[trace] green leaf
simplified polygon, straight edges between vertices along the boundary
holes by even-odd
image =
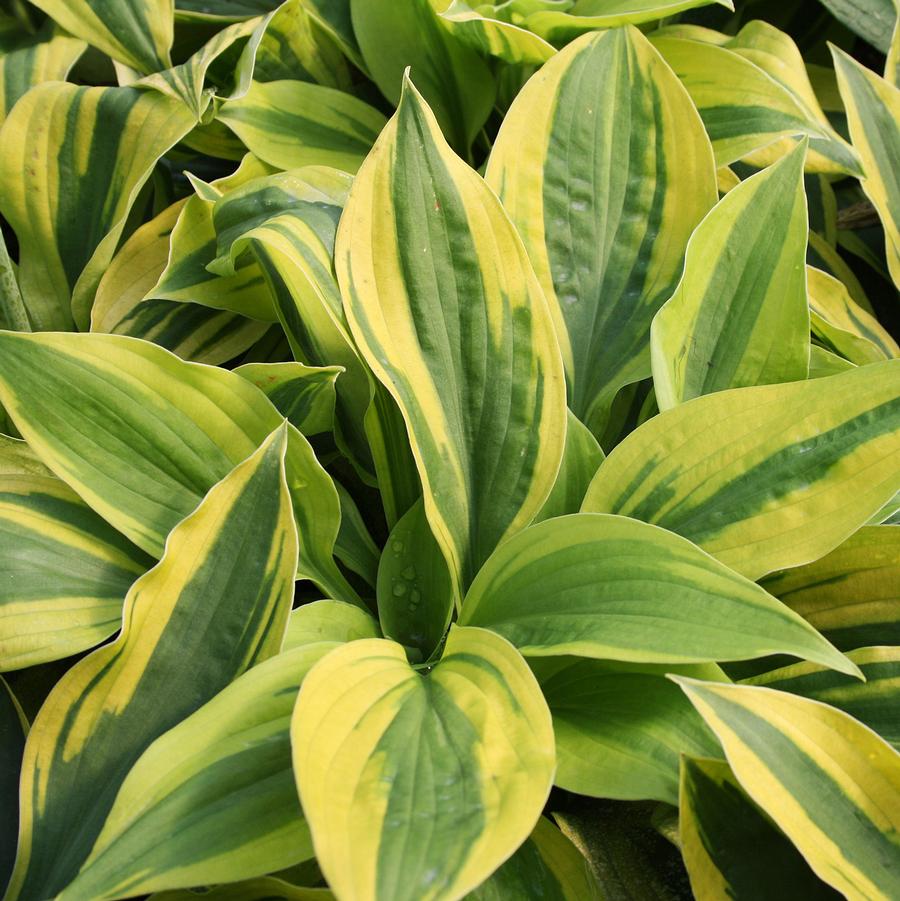
[[[861,682],[809,663],[800,663],[778,669],[744,680],[745,684],[760,685],[818,700],[844,711],[873,730],[900,751],[900,648],[895,646],[861,648],[846,655],[858,665],[867,681]]]
[[[900,90],[861,65],[841,50],[831,48],[840,91],[846,110],[851,139],[861,158],[866,175],[861,180],[863,189],[877,210],[885,232],[885,250],[889,269],[895,285],[900,286]]]
[[[382,638],[381,631],[375,619],[357,606],[340,601],[328,600],[321,600],[305,604],[291,611],[283,646],[284,651],[320,642],[336,642],[343,643],[370,638]]]
[[[819,0],[822,4],[843,24],[883,53],[887,52],[891,32],[896,16],[895,5],[889,0]]]
[[[28,724],[15,697],[4,679],[0,676],[0,810],[5,811],[0,817],[0,890],[5,890],[14,863],[19,814],[19,777]]]
[[[446,558],[457,594],[467,586],[477,569],[498,543],[528,523],[544,504],[555,480],[563,452],[566,414],[562,366],[549,312],[519,237],[485,181],[453,154],[440,134],[435,117],[409,81],[399,108],[356,178],[337,234],[336,263],[347,315],[356,342],[367,363],[392,394],[403,414],[424,490],[425,509],[431,529]]]
[[[679,761],[682,754],[722,756],[716,740],[680,690],[663,676],[673,667],[630,667],[601,661],[562,657],[537,662],[536,673],[553,718],[558,764],[555,784],[578,794],[629,800],[656,799],[677,805]],[[685,674],[706,675],[707,667],[678,667]]]
[[[334,901],[334,896],[328,889],[297,887],[277,878],[267,877],[216,886],[199,896],[205,901]],[[152,901],[199,901],[197,893],[189,890],[170,891],[151,895]]]
[[[276,168],[289,169],[309,165],[325,165],[355,173],[386,122],[384,116],[365,102],[333,88],[292,80],[283,80],[264,83],[254,82],[243,97],[223,103],[216,117],[232,130],[253,154]]]
[[[42,461],[73,488],[103,518],[149,554],[160,556],[167,533],[198,504],[207,491],[284,420],[259,390],[234,372],[182,361],[155,345],[120,336],[43,333],[35,336],[0,331],[0,399]],[[290,426],[287,461],[288,475],[300,537],[299,578],[310,578],[328,592],[352,602],[359,599],[336,567],[332,553],[340,522],[340,502],[332,480],[322,468],[305,438]]]
[[[123,601],[131,584],[154,562],[101,519],[61,481],[47,475],[0,475],[0,534],[4,550],[0,562],[0,670],[19,669],[70,656],[100,644],[121,626]]]
[[[462,43],[484,56],[496,57],[510,64],[543,64],[556,53],[555,48],[541,37],[515,24],[481,14],[473,9],[465,0],[453,0],[440,15],[441,20],[449,32]]]
[[[583,510],[615,513],[654,523],[690,539],[736,571],[755,579],[774,570],[801,565],[828,553],[868,520],[900,487],[900,361],[887,361],[812,381],[729,390],[696,399],[652,418],[627,437],[602,464],[587,493]]]
[[[379,619],[385,636],[419,653],[422,661],[429,659],[443,638],[454,609],[453,586],[446,562],[428,524],[423,503],[421,499],[404,514],[392,529],[378,566],[377,595]]]
[[[856,669],[799,616],[754,584],[728,569],[685,539],[661,529],[623,517],[584,513],[553,519],[528,528],[499,547],[478,574],[463,604],[459,623],[493,629],[516,645],[525,655],[551,656],[564,654],[648,663],[682,663],[746,659],[779,651],[820,662],[847,673]]]
[[[689,399],[729,388],[803,380],[808,376],[810,319],[805,287],[805,262],[808,227],[803,175],[805,142],[771,167],[747,179],[727,193],[694,232],[688,244],[684,273],[674,293],[653,319],[651,341],[655,395],[661,411]]]
[[[832,551],[811,563],[774,574],[763,581],[764,587],[802,616],[838,647],[845,650],[880,644],[900,644],[900,621],[897,604],[900,581],[900,528],[876,525],[863,527]]]
[[[91,313],[91,331],[131,336],[151,341],[187,360],[220,366],[244,352],[261,337],[267,323],[251,320],[237,314],[206,308],[198,304],[144,298],[150,296],[168,261],[170,236],[185,206],[200,198],[192,198],[172,205],[135,231],[116,254],[100,280]],[[217,281],[224,292],[226,279]]]
[[[568,42],[584,32],[655,21],[695,8],[716,3],[733,10],[732,0],[611,0],[576,0],[570,11],[564,12],[541,10],[533,13],[526,18],[527,27],[554,43]]]
[[[709,142],[688,95],[654,49],[635,28],[627,28],[586,36],[572,43],[542,68],[518,95],[504,121],[490,157],[486,176],[519,230],[551,308],[564,359],[571,411],[596,434],[601,433],[609,407],[618,388],[650,375],[650,325],[655,312],[671,296],[681,272],[685,247],[693,229],[716,201],[716,180]]]
[[[64,901],[83,901],[145,894],[163,889],[239,880],[274,872],[312,857],[312,843],[296,792],[291,764],[290,721],[298,690],[309,669],[338,644],[323,642],[281,653],[238,678],[198,710],[154,741],[143,753],[125,778],[93,849],[74,881],[58,897]]]
[[[487,878],[530,835],[549,793],[554,769],[553,736],[550,715],[536,682],[517,651],[498,636],[484,630],[456,628],[451,631],[441,661],[425,676],[410,669],[401,645],[376,639],[353,642],[332,652],[312,669],[302,687],[291,726],[295,775],[320,866],[339,898],[402,901],[460,898]]]
[[[681,767],[679,832],[682,852],[695,896],[712,901],[738,901],[762,898],[772,901],[835,899],[841,897],[817,878],[801,855],[743,791],[726,762],[684,756]]]
[[[118,61],[142,72],[154,72],[171,67],[170,52],[174,37],[173,0],[33,0],[34,5],[41,9],[72,35],[82,39]]]
[[[21,248],[19,283],[33,326],[37,329],[68,329],[74,322],[86,328],[97,284],[112,258],[130,210],[158,159],[189,131],[195,118],[184,105],[160,94],[132,88],[79,87],[55,81],[32,89],[15,107],[0,131],[0,210],[15,231]]]
[[[601,897],[597,884],[583,855],[567,837],[545,817],[541,817],[531,835],[509,860],[505,863],[485,882],[466,896],[467,901],[508,901],[515,898],[537,897],[557,901],[600,901]]]
[[[203,705],[247,669],[278,652],[291,606],[297,540],[285,475],[286,427],[281,428],[211,490],[197,510],[177,525],[169,536],[163,560],[132,586],[125,601],[124,625],[118,639],[81,660],[59,681],[37,716],[26,747],[22,780],[23,797],[35,799],[22,813],[18,858],[8,899],[52,898],[70,882],[87,857],[129,769],[155,739]]]
[[[484,61],[473,50],[454,38],[440,22],[436,14],[449,4],[444,0],[394,0],[387,4],[378,0],[350,0],[352,27],[368,72],[384,96],[394,105],[400,102],[405,69],[409,67],[427,103],[433,110],[441,130],[458,153],[467,154],[472,143],[490,113],[495,97],[494,79]]]
[[[335,382],[343,370],[340,366],[312,367],[296,362],[278,363],[250,363],[237,367],[234,371],[259,388],[282,415],[304,435],[311,436],[332,430],[334,426]]]
[[[10,51],[0,54],[0,125],[4,121],[15,104],[33,86],[49,81],[64,81],[72,68],[87,48],[85,42],[69,35],[48,22],[39,32],[18,41]]]

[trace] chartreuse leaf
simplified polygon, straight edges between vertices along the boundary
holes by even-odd
[[[301,682],[313,665],[339,644],[321,641],[280,654],[252,668],[187,718],[156,739],[143,753],[126,776],[91,853],[73,882],[58,897],[67,901],[83,901],[139,895],[168,888],[232,881],[271,873],[312,857],[312,841],[300,807],[292,771],[290,740],[291,715]]]
[[[900,621],[898,617],[898,600],[900,593],[900,530],[893,526],[864,526],[832,551],[814,562],[774,574],[762,582],[765,588],[802,616],[837,646],[845,650],[880,644],[900,644]]]
[[[863,189],[877,210],[885,232],[885,250],[890,273],[896,285],[900,285],[900,89],[864,67],[838,48],[833,48],[832,53],[842,99],[846,110],[851,139],[862,160],[865,176],[861,181]]]
[[[614,664],[605,661],[560,657],[536,661],[535,671],[552,714],[558,763],[555,785],[583,795],[631,800],[652,799],[678,804],[679,757],[683,754],[722,756],[718,743],[703,721],[677,687],[664,677],[673,668]],[[675,670],[685,674],[713,677],[716,666],[680,666]]]
[[[900,646],[859,648],[846,655],[859,666],[867,681],[862,682],[809,663],[798,663],[743,680],[747,684],[765,686],[820,701],[844,711],[871,728],[896,748],[900,749]]]
[[[712,143],[717,166],[727,165],[781,138],[803,135],[824,141],[828,138],[828,127],[811,116],[789,90],[749,59],[730,49],[707,42],[669,36],[665,31],[651,39],[653,44],[686,87],[701,116]]]
[[[69,656],[97,645],[121,626],[122,604],[129,587],[154,561],[112,528],[59,479],[40,475],[0,475],[0,534],[4,551],[0,561],[0,670],[18,669]]]
[[[529,835],[547,798],[555,769],[551,717],[533,675],[515,649],[500,637],[483,629],[452,628],[440,662],[424,676],[408,666],[402,646],[379,638],[353,642],[332,652],[311,670],[302,686],[291,725],[294,768],[303,809],[311,828],[317,859],[331,887],[341,899],[388,899],[396,901],[461,898],[491,874]]]
[[[86,41],[114,59],[142,72],[154,72],[171,67],[170,52],[174,37],[173,0],[34,0],[34,5],[43,10],[69,33]]]
[[[283,645],[284,651],[320,642],[338,642],[343,643],[369,638],[382,638],[382,633],[376,620],[358,606],[339,601],[329,600],[321,600],[305,604],[291,612]]]
[[[653,48],[636,29],[627,28],[586,36],[572,43],[543,67],[518,95],[504,121],[490,157],[486,175],[519,230],[552,309],[565,364],[571,411],[596,434],[601,431],[612,399],[620,387],[650,375],[649,331],[653,315],[671,295],[681,272],[685,247],[693,229],[716,201],[716,179],[709,142],[688,95]]]
[[[464,44],[483,55],[496,57],[512,64],[529,64],[540,65],[554,55],[556,51],[552,44],[530,31],[515,24],[482,14],[474,9],[464,0],[453,0],[439,16],[451,34]]]
[[[18,237],[20,248],[19,284],[35,329],[68,329],[74,321],[86,328],[97,283],[113,256],[130,209],[157,160],[189,130],[195,118],[181,103],[152,91],[129,88],[76,87],[59,81],[37,86],[18,102],[0,130],[0,209]],[[85,218],[85,208],[94,212]]]
[[[281,427],[210,491],[199,507],[170,532],[162,561],[134,584],[126,597],[123,629],[117,640],[83,659],[62,677],[42,707],[29,736],[23,765],[22,796],[31,800],[23,810],[18,856],[9,899],[53,898],[69,883],[87,858],[129,770],[152,742],[216,695],[244,671],[279,651],[292,599],[297,539],[285,473],[286,427]]]
[[[466,896],[467,901],[507,901],[514,898],[538,897],[560,901],[600,901],[601,895],[596,881],[583,855],[567,837],[543,815],[532,833],[511,858],[505,863],[485,882]]]
[[[395,0],[389,4],[373,0],[350,0],[353,32],[358,42],[366,69],[384,96],[393,104],[400,103],[405,68],[411,67],[418,86],[429,106],[433,109],[441,130],[458,153],[465,154],[490,113],[495,97],[495,85],[491,71],[477,53],[456,38],[441,23],[437,15],[449,6],[449,0]]]
[[[900,893],[900,874],[896,866],[900,844],[900,755],[877,735],[845,713],[821,703],[767,688],[716,684],[673,676],[720,740],[734,774],[744,790],[787,835],[819,878],[849,897],[889,899]]]
[[[569,411],[568,416],[565,448],[558,476],[550,495],[544,505],[536,516],[534,521],[540,521],[562,515],[578,512],[590,483],[604,457],[603,451],[592,433]]]
[[[756,585],[728,569],[684,538],[626,517],[581,513],[549,520],[526,529],[503,544],[481,569],[466,597],[459,623],[492,629],[511,641],[527,656],[573,655],[648,663],[682,663],[747,659],[778,651],[820,662],[847,673],[856,668],[799,616]]]
[[[815,379],[838,374],[855,368],[855,364],[813,343],[810,348],[810,361],[808,379]]]
[[[733,569],[751,578],[817,559],[840,544],[900,489],[900,361],[886,361],[813,381],[728,390],[696,399],[650,419],[622,441],[601,465],[587,493],[583,510],[616,513],[656,524],[690,539]]]
[[[193,303],[243,314],[264,321],[273,321],[277,318],[262,274],[258,266],[250,263],[225,276],[207,268],[218,255],[216,230],[213,221],[213,211],[216,200],[252,180],[270,174],[274,169],[248,153],[234,173],[209,185],[195,184],[206,196],[195,194],[186,201],[171,231],[168,259],[155,284],[149,286],[145,298]]]
[[[420,499],[401,517],[392,530],[380,559],[377,578],[377,599],[379,618],[385,636],[419,653],[422,660],[427,660],[439,645],[449,624],[454,607],[453,586],[446,562],[428,524],[423,503]]]
[[[478,175],[453,154],[441,136],[435,117],[408,80],[399,107],[355,180],[337,235],[336,264],[349,322],[362,355],[394,397],[404,417],[423,486],[425,508],[431,529],[447,560],[456,593],[463,591],[496,544],[528,523],[544,504],[555,480],[564,448],[566,412],[562,366],[549,312],[519,237],[494,195]]]
[[[216,117],[231,129],[253,154],[276,168],[287,169],[310,165],[325,165],[355,173],[386,122],[384,116],[365,102],[334,88],[293,80],[282,80],[265,83],[254,82],[243,96],[224,103]]]
[[[39,32],[16,43],[13,49],[0,55],[0,125],[18,100],[32,87],[47,81],[64,81],[74,65],[86,49],[86,43],[65,33],[48,22]]]
[[[681,765],[679,833],[682,853],[695,897],[715,901],[740,901],[744,899],[763,898],[772,901],[835,899],[841,897],[819,880],[798,851],[747,796],[724,761],[684,756]]]
[[[813,333],[822,343],[852,362],[859,365],[900,357],[900,350],[894,340],[873,315],[857,304],[850,296],[845,285],[834,276],[808,265],[807,270],[807,283],[811,325]]]
[[[675,292],[653,319],[651,337],[654,389],[661,411],[692,398],[724,389],[805,379],[808,373],[810,319],[806,297],[805,264],[808,227],[803,175],[805,144],[800,144],[779,162],[742,182],[725,196],[696,229],[688,243],[684,272]]]
[[[555,43],[567,42],[587,31],[616,28],[618,26],[655,21],[701,6],[717,3],[733,10],[732,0],[611,0],[577,0],[568,11],[540,10],[528,15],[525,21],[528,28]]]
[[[261,337],[267,326],[264,322],[249,319],[231,312],[209,309],[196,303],[151,299],[146,299],[166,267],[169,256],[170,237],[185,206],[200,199],[192,198],[172,205],[135,231],[116,254],[100,281],[91,312],[91,332],[127,335],[151,341],[190,361],[219,365],[233,359],[246,350]],[[226,279],[217,281],[226,294]]]
[[[157,346],[121,336],[44,333],[36,336],[0,331],[0,399],[38,456],[98,513],[142,549],[158,557],[171,527],[195,508],[206,492],[283,420],[259,389],[232,371],[184,362]],[[346,600],[359,600],[334,563],[332,552],[340,521],[340,503],[334,485],[303,436],[290,426],[286,469],[300,535],[299,578],[309,578]]]
[[[0,878],[0,890],[5,890],[14,863],[19,813],[19,777],[28,725],[20,706],[5,680],[0,676],[0,812]]]
[[[335,383],[342,371],[342,367],[312,367],[296,362],[278,363],[249,363],[236,368],[236,372],[260,389],[280,413],[292,423],[303,435],[310,436],[332,430],[334,425]]]

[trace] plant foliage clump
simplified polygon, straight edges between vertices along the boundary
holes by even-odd
[[[900,899],[900,250],[900,28],[889,0],[747,0],[523,0],[0,0],[0,890],[7,900],[411,901]]]

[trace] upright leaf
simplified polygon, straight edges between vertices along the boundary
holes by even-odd
[[[779,650],[830,665],[845,673],[856,670],[800,617],[751,582],[733,572],[681,537],[625,517],[582,513],[553,519],[530,527],[501,545],[482,568],[465,599],[459,623],[492,629],[511,641],[526,655],[555,656],[565,654],[648,663],[684,663],[751,658]]]
[[[112,258],[133,202],[158,159],[190,130],[196,119],[182,103],[154,92],[131,88],[80,87],[55,81],[32,89],[16,106],[0,130],[0,210],[15,231],[21,247],[19,283],[35,329],[69,329],[74,321],[86,328],[97,284]]]
[[[255,452],[213,488],[196,511],[177,525],[168,538],[165,556],[158,565],[135,583],[127,596],[123,628],[117,640],[88,656],[65,674],[42,707],[29,736],[23,766],[22,793],[29,802],[23,810],[18,854],[9,899],[35,899],[55,896],[74,878],[99,834],[119,788],[134,763],[156,738],[211,699],[238,675],[279,651],[291,604],[297,540],[285,475],[286,430],[280,428]]]
[[[753,578],[813,561],[842,543],[900,489],[900,361],[886,361],[813,381],[729,390],[690,401],[649,420],[620,443],[600,467],[586,495],[583,510],[615,513],[654,523],[689,538],[736,571]]]
[[[18,669],[70,656],[103,642],[121,626],[123,601],[130,586],[154,562],[112,528],[59,479],[38,475],[0,475],[0,533],[3,549],[0,559],[0,670]]]
[[[19,778],[28,724],[15,697],[4,679],[0,676],[0,803],[0,873],[0,889],[5,891],[14,863],[19,814]]]
[[[323,641],[274,656],[234,681],[202,707],[154,741],[138,759],[123,782],[94,847],[76,879],[58,896],[65,901],[96,901],[101,898],[140,895],[169,888],[234,881],[278,871],[312,857],[312,842],[297,796],[292,772],[289,727],[298,689],[309,669],[338,644]]]
[[[532,77],[509,109],[491,154],[486,176],[519,230],[551,307],[565,364],[571,411],[594,432],[602,431],[608,408],[618,388],[650,375],[649,331],[652,317],[672,292],[681,272],[685,247],[693,229],[716,201],[716,180],[709,142],[688,95],[659,56],[636,29],[627,28],[585,36],[563,50]]]
[[[464,589],[496,544],[528,523],[543,505],[555,481],[563,450],[566,411],[562,367],[551,318],[522,243],[493,193],[478,175],[453,154],[441,136],[435,117],[408,80],[400,106],[355,180],[337,235],[336,262],[348,319],[361,353],[397,402],[405,419],[424,490],[425,508],[431,528],[447,560],[457,590]]]
[[[896,866],[900,844],[900,755],[873,732],[844,713],[821,703],[765,688],[705,683],[673,676],[721,741],[730,765],[741,786],[796,846],[818,877],[847,896],[884,899],[895,898],[900,890],[900,874]]]
[[[311,828],[317,858],[330,885],[343,900],[425,901],[459,899],[489,876],[525,840],[536,823],[549,792],[554,768],[553,736],[550,715],[533,675],[517,652],[501,637],[480,629],[452,629],[440,662],[425,676],[411,669],[401,646],[379,638],[354,642],[332,652],[311,670],[302,687],[291,725],[294,765],[301,801]]]
[[[860,154],[865,172],[861,185],[878,212],[885,232],[885,248],[889,269],[895,285],[900,286],[900,89],[881,78],[835,47],[832,52],[842,99],[846,108],[848,125],[854,146]]]
[[[805,144],[801,144],[776,164],[740,183],[719,202],[689,239],[684,274],[673,295],[654,318],[651,332],[654,390],[661,411],[686,400],[723,389],[804,380],[808,374],[810,322],[806,294],[805,264],[808,227],[803,175]]]

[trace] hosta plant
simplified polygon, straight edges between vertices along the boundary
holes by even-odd
[[[701,0],[511,0],[491,5],[442,0],[4,0],[0,9],[0,869],[6,900],[413,901],[900,898],[900,314],[900,33],[886,2],[706,4]]]

